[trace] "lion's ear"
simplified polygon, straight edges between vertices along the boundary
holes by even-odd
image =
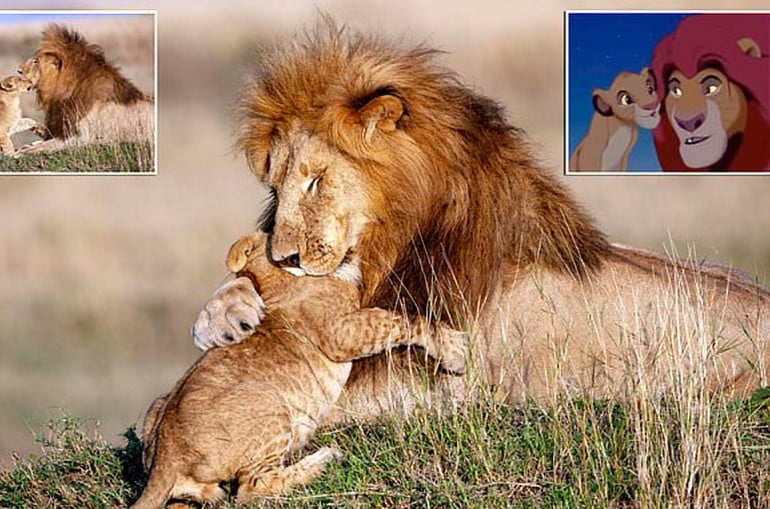
[[[613,116],[613,110],[611,105],[611,101],[607,97],[608,91],[596,89],[593,94],[593,104],[594,108],[597,112],[603,116]]]
[[[364,138],[369,143],[376,129],[386,133],[395,131],[397,127],[396,124],[402,116],[404,112],[404,107],[402,101],[393,95],[381,95],[371,100],[359,109],[359,113],[362,125],[364,126]]]
[[[57,70],[61,70],[62,64],[62,60],[57,53],[49,52],[44,52],[41,56],[46,58],[49,62],[57,68]]]
[[[13,82],[9,80],[4,80],[0,81],[0,88],[5,91],[12,91],[16,88]]]
[[[762,52],[760,47],[758,43],[753,39],[749,37],[738,39],[737,43],[742,52],[746,55],[753,58],[762,58]]]

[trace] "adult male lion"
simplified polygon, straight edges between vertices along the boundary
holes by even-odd
[[[749,282],[735,279],[729,270],[689,266],[629,248],[609,244],[563,186],[538,165],[522,132],[506,123],[501,106],[463,86],[456,75],[434,63],[434,51],[421,47],[404,51],[375,38],[327,26],[266,56],[244,99],[244,121],[238,145],[243,149],[254,173],[273,190],[275,199],[264,225],[271,234],[271,257],[296,274],[360,273],[363,305],[397,309],[413,316],[429,315],[459,329],[469,329],[476,346],[468,379],[418,370],[416,357],[408,350],[356,362],[346,389],[344,410],[369,416],[410,403],[410,390],[425,391],[424,380],[436,381],[438,390],[449,390],[453,399],[469,396],[475,374],[510,401],[529,396],[544,398],[569,388],[603,396],[631,390],[643,375],[661,379],[673,366],[665,352],[692,360],[696,349],[708,369],[709,387],[728,385],[737,391],[767,380],[767,328],[761,320],[768,313],[768,294]],[[262,317],[264,306],[249,280],[240,277],[222,286],[207,304],[192,329],[196,344],[202,348],[231,343],[248,336]],[[327,188],[326,175],[343,172],[361,180],[356,192],[342,195]],[[676,339],[692,343],[680,353]],[[714,331],[702,324],[720,324]]]
[[[35,54],[19,67],[18,73],[33,82],[37,91],[37,104],[45,112],[45,124],[51,140],[35,146],[34,150],[57,150],[69,143],[106,143],[120,141],[139,141],[152,140],[154,111],[153,99],[142,92],[119,72],[117,68],[107,61],[101,47],[87,42],[78,32],[53,23],[43,31],[42,39]]]
[[[770,171],[770,14],[703,14],[685,18],[673,33],[661,40],[655,49],[652,66],[657,78],[659,97],[664,97],[661,124],[652,132],[662,169],[677,171]]]

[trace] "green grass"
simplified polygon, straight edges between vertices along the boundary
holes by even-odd
[[[647,425],[666,435],[649,448],[641,431],[638,405],[581,400],[564,400],[548,407],[532,404],[513,407],[487,401],[453,412],[419,411],[407,421],[387,420],[319,433],[311,449],[330,444],[342,449],[345,456],[311,486],[297,489],[291,496],[263,499],[256,507],[440,507],[444,508],[487,507],[644,507],[698,506],[770,507],[770,389],[764,389],[745,400],[730,402],[711,401],[710,436],[731,436],[712,449],[715,461],[699,465],[699,474],[684,482],[690,450],[688,435],[679,425],[683,417],[680,405],[656,402],[656,414]],[[66,416],[50,423],[47,432],[36,439],[44,446],[44,454],[26,459],[15,458],[15,466],[0,474],[0,507],[69,507],[102,508],[127,505],[134,501],[146,480],[141,467],[141,445],[132,428],[126,432],[126,446],[116,449],[101,440],[91,424]],[[236,507],[226,501],[217,507]],[[642,465],[653,466],[642,472]]]
[[[0,172],[46,172],[63,173],[67,172],[110,173],[145,173],[154,171],[154,152],[152,142],[122,142],[114,144],[98,144],[73,147],[65,150],[36,153],[23,153],[16,159],[6,156],[0,156]]]

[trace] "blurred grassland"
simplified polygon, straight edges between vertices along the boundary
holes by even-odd
[[[458,72],[469,85],[505,104],[511,122],[528,130],[544,164],[560,176],[562,169],[563,82],[562,33],[564,1],[546,0],[521,8],[507,1],[459,2],[357,2],[350,0],[295,2],[151,2],[142,7],[159,9],[159,175],[151,178],[2,176],[0,186],[0,462],[9,461],[11,449],[24,453],[36,449],[27,423],[34,427],[65,407],[75,415],[99,418],[105,438],[116,443],[126,426],[138,420],[154,396],[168,389],[197,355],[187,332],[203,302],[224,278],[224,256],[233,239],[252,228],[264,196],[240,155],[231,152],[236,100],[240,86],[256,62],[258,45],[292,33],[313,20],[318,7],[358,29],[376,31],[409,44],[424,42],[447,52],[441,61]],[[770,181],[762,177],[560,177],[572,188],[612,240],[661,251],[671,238],[684,256],[692,245],[697,256],[731,263],[767,280],[770,270]],[[148,85],[148,52],[132,27],[72,22],[105,50],[144,91]],[[34,49],[39,26],[20,32],[4,26],[0,48],[0,68],[9,72]],[[704,2],[698,8],[757,8],[756,3]],[[78,2],[77,8],[133,8],[133,3]],[[25,7],[74,7],[70,3],[27,3]],[[596,8],[593,2],[574,1],[568,8]],[[638,2],[618,1],[612,6],[642,8]],[[667,3],[669,8],[688,8],[687,1]],[[32,108],[33,98],[28,94],[25,112]],[[0,1],[0,8],[14,8],[15,4]]]

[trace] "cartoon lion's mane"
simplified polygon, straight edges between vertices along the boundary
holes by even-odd
[[[507,123],[502,106],[464,85],[456,74],[436,64],[437,51],[421,46],[404,51],[375,37],[351,32],[326,20],[290,44],[264,51],[254,84],[247,88],[243,101],[244,119],[238,145],[252,162],[265,157],[276,126],[301,125],[335,147],[360,168],[377,218],[362,235],[357,248],[362,261],[364,304],[392,307],[400,300],[412,312],[422,312],[438,303],[450,313],[478,313],[503,281],[504,265],[525,268],[536,264],[580,277],[599,268],[610,246],[555,176],[541,169],[523,132]],[[385,94],[400,99],[405,110],[392,131],[372,144],[362,132],[360,109],[374,99]]]

